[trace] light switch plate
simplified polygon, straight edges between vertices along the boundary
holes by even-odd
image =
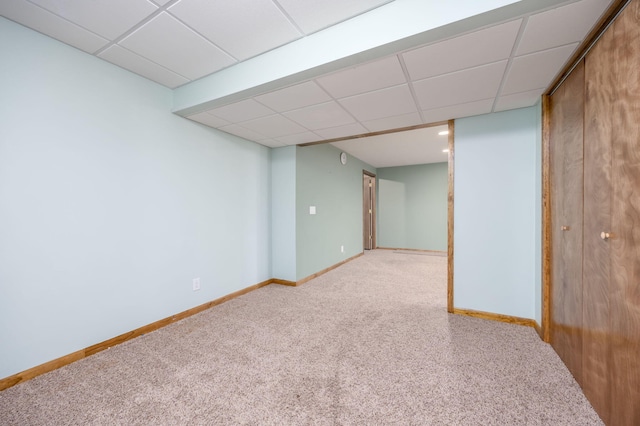
[[[309,214],[311,215],[315,215],[316,213],[316,206],[310,206],[309,209]]]

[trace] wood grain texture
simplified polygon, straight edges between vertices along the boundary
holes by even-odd
[[[272,279],[272,283],[286,286],[292,286],[294,287],[298,284],[294,281],[291,281],[279,279]]]
[[[611,329],[611,425],[640,425],[640,0],[633,0],[615,22],[613,43],[615,47],[616,81],[613,115],[612,196],[612,237],[610,241],[611,259],[610,321]]]
[[[585,86],[584,177],[584,219],[583,304],[583,376],[582,387],[585,394],[604,422],[608,423],[610,415],[609,369],[610,348],[609,341],[609,318],[610,244],[600,238],[600,233],[611,229],[611,203],[612,117],[615,85],[614,76],[614,56],[613,33],[610,31],[604,34],[585,59]]]
[[[486,312],[466,309],[462,309],[454,308],[452,313],[454,314],[474,317],[489,320],[496,321],[525,326],[533,327],[537,326],[535,320],[531,319]]]
[[[574,53],[558,76],[549,87],[545,94],[552,95],[572,71],[576,64],[580,62],[590,51],[596,43],[601,35],[611,24],[618,14],[627,4],[631,0],[613,0],[611,4],[607,10],[593,27],[589,34],[584,38],[584,40]]]
[[[449,132],[448,137],[448,221],[448,273],[447,296],[447,311],[452,313],[454,309],[454,180],[455,160],[454,141],[455,129],[454,120],[448,121],[448,128]]]
[[[551,289],[552,293],[551,314],[551,344],[578,382],[582,384],[582,335],[580,331],[582,324],[582,229],[583,201],[583,144],[584,100],[584,63],[580,63],[551,98],[551,125],[550,129],[551,165],[552,252],[553,252]],[[562,226],[568,227],[568,231],[560,231]]]
[[[551,187],[551,174],[550,170],[551,166],[550,153],[550,121],[551,117],[550,104],[550,97],[544,94],[542,97],[542,234],[542,294],[541,298],[542,302],[542,311],[541,338],[548,343],[550,342],[550,305],[552,258],[552,244],[551,240],[552,230]]]

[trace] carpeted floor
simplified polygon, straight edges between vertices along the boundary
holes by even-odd
[[[136,425],[237,424],[266,425],[394,425],[602,425],[578,386],[551,348],[540,340],[532,328],[446,314],[446,258],[438,256],[413,256],[384,251],[373,251],[296,289],[272,284],[197,315],[42,376],[0,392],[0,424],[5,425]]]

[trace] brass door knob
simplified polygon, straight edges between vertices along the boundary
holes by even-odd
[[[561,226],[561,230],[563,231],[567,231],[571,228],[568,226]]]
[[[601,232],[600,237],[601,239],[606,241],[606,240],[610,239],[611,235],[609,232],[603,232],[605,231]]]

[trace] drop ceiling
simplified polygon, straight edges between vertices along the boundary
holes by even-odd
[[[175,112],[197,122],[269,147],[277,147],[336,139],[534,105],[610,5],[612,0],[528,0],[516,1],[484,0],[491,10],[477,15],[485,20],[471,18],[434,28],[430,37],[404,37],[393,51],[382,54],[383,49],[371,49],[350,55],[347,66],[336,67],[343,62],[327,60],[327,65],[313,68],[312,72],[300,72],[224,96],[206,96],[188,108],[178,108]],[[461,0],[443,3],[411,0],[104,0],[0,0],[0,15],[180,92],[202,92],[197,85],[218,75],[247,77],[246,65],[256,58],[273,57],[297,43],[311,42],[338,28],[360,28],[344,44],[374,40],[381,37],[372,27],[354,26],[370,17],[383,18],[389,15],[384,30],[411,26],[411,22],[398,23],[391,19],[393,10],[429,5],[429,10],[446,12],[463,4],[470,9],[484,2]],[[306,56],[326,56],[326,52],[317,49]],[[407,159],[416,157],[410,148],[403,148]]]

